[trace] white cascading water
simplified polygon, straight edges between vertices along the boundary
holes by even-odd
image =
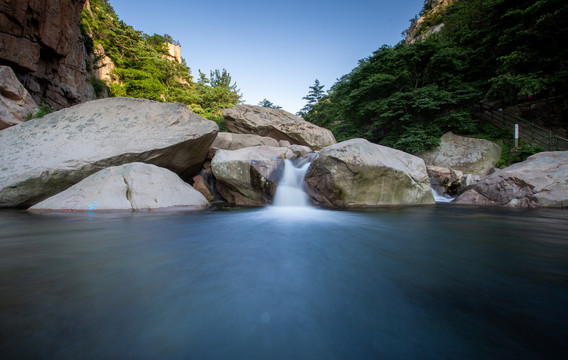
[[[448,203],[453,201],[455,199],[446,194],[442,194],[438,193],[438,192],[434,186],[432,186],[432,193],[434,197],[436,203]]]
[[[311,159],[306,158],[295,164],[291,160],[286,159],[282,177],[278,184],[275,196],[273,202],[273,206],[278,207],[306,207],[310,206],[308,196],[304,189],[304,178],[310,164]]]

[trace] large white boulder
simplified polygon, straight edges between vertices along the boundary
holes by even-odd
[[[222,110],[228,130],[233,133],[252,134],[274,138],[279,141],[287,141],[291,144],[303,145],[318,150],[337,142],[330,130],[319,127],[296,116],[283,110],[250,105],[238,105],[230,109]]]
[[[363,139],[352,139],[325,148],[320,151],[308,169],[305,180],[307,184],[308,192],[316,203],[326,207],[349,208],[384,206],[393,205],[418,205],[435,203],[432,193],[426,168],[423,160],[417,157],[401,151],[375,144]]]
[[[153,101],[127,98],[109,98],[80,104],[0,131],[0,207],[28,207],[64,190],[97,171],[107,167],[133,162],[145,162],[172,170],[183,178],[188,179],[200,170],[210,146],[217,134],[218,127],[214,122],[198,116],[182,104],[162,103]]]
[[[533,155],[523,162],[515,164],[492,174],[473,185],[457,198],[454,202],[461,204],[494,205],[512,207],[537,207],[568,208],[568,151],[557,151],[555,152],[544,152]]]
[[[207,207],[209,203],[202,194],[183,181],[179,176],[169,170],[153,165],[142,163],[130,163],[124,165],[106,168],[84,179],[70,188],[31,207],[30,210],[135,210],[147,210],[172,207],[188,207],[201,209]]]

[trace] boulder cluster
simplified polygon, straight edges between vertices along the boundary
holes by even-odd
[[[246,206],[262,206],[272,203],[286,159],[310,158],[311,162],[305,178],[304,186],[313,203],[320,206],[341,209],[400,205],[426,205],[435,203],[432,188],[453,196],[460,194],[456,203],[535,207],[566,207],[568,203],[568,152],[541,153],[520,164],[498,171],[493,170],[501,149],[493,143],[446,134],[437,150],[415,156],[361,139],[354,139],[338,143],[329,130],[318,127],[284,111],[240,104],[223,112],[229,132],[220,133],[216,123],[198,116],[184,105],[127,98],[109,98],[84,103],[0,130],[0,207],[28,208],[32,210],[84,211],[101,210],[144,210],[173,207],[204,209],[217,202]]]

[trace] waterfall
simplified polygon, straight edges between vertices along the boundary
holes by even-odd
[[[311,158],[302,158],[294,162],[288,159],[285,160],[284,169],[282,176],[278,184],[275,196],[273,202],[273,206],[278,207],[307,207],[310,205],[308,196],[304,189],[304,177],[311,162]]]
[[[439,187],[432,186],[432,193],[434,197],[436,203],[447,203],[452,202],[455,198],[443,193],[442,191],[438,192]]]

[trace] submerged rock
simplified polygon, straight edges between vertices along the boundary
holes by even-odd
[[[495,205],[513,207],[537,207],[568,208],[568,151],[559,151],[557,152],[544,152],[533,155],[525,161],[496,172],[492,174],[473,185],[457,198],[454,202],[462,204]]]
[[[415,156],[383,146],[371,143],[363,139],[352,139],[325,148],[319,152],[307,171],[306,180],[308,192],[316,203],[324,206],[344,208],[371,207],[389,205],[402,205],[435,204],[425,164],[423,160]]]
[[[498,145],[485,139],[477,139],[459,136],[449,132],[441,136],[440,144],[437,148],[417,154],[417,156],[423,159],[427,165],[443,167],[448,168],[475,175],[484,176],[490,173],[500,159],[502,148]]]
[[[218,126],[212,121],[199,117],[184,105],[126,98],[110,98],[85,103],[0,131],[0,207],[28,207],[64,190],[97,171],[107,167],[133,162],[144,162],[170,169],[184,178],[189,178],[200,170],[210,146],[217,134]]]
[[[202,194],[183,181],[178,175],[166,169],[153,165],[142,163],[132,163],[124,165],[106,168],[84,179],[70,188],[31,207],[30,210],[121,210],[146,210],[179,206],[197,208],[206,208],[209,203]]]
[[[321,149],[329,145],[335,144],[336,140],[330,130],[319,127],[283,110],[250,105],[238,105],[230,109],[223,110],[223,114],[229,131],[233,133],[254,134],[270,137],[280,141],[287,141],[291,144],[304,145],[316,150]]]
[[[291,158],[295,156],[291,149],[280,147],[257,146],[232,151],[226,150],[219,150],[212,159],[211,166],[214,175],[217,181],[216,186],[220,194],[230,203],[238,205],[259,206],[270,203],[274,195],[279,178],[283,159]]]

